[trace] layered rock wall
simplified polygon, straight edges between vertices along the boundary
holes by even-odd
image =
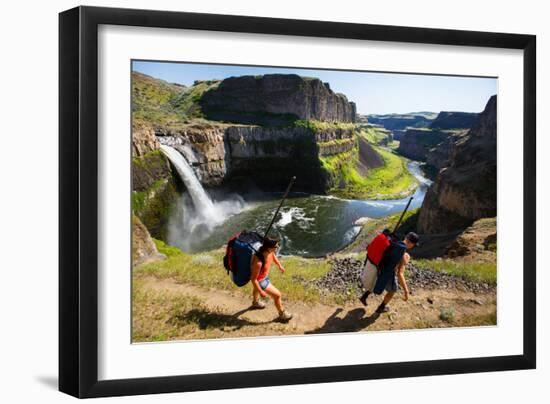
[[[288,116],[292,119],[350,122],[354,122],[356,118],[356,108],[354,103],[348,101],[345,95],[333,92],[327,83],[315,78],[307,78],[296,75],[270,74],[271,75],[230,77],[222,81],[217,88],[205,92],[200,100],[201,108],[209,119],[248,123],[254,123],[260,120],[276,120],[278,116]]]
[[[402,137],[401,137],[398,149],[398,153],[413,160],[426,161],[428,155],[430,150],[448,139],[451,135],[451,133],[441,131],[422,129],[408,129]]]
[[[426,157],[426,163],[438,172],[440,170],[445,167],[449,166],[451,162],[451,158],[455,146],[463,136],[467,134],[467,131],[460,132],[454,133],[434,148],[430,149]]]
[[[441,170],[436,180],[426,194],[418,219],[418,232],[432,234],[461,230],[472,224],[477,219],[496,216],[497,199],[496,144],[496,122],[497,100],[494,95],[488,102],[484,110],[468,134],[458,141],[453,149],[449,166]]]
[[[141,125],[133,129],[132,138],[132,153],[134,157],[140,157],[151,151],[158,149],[160,146],[155,134],[155,131],[152,126],[145,125]]]
[[[225,143],[225,127],[220,125],[205,124],[201,125],[188,125],[181,129],[157,132],[158,137],[162,143],[173,147],[183,154],[190,165],[194,167],[197,176],[202,183],[207,186],[216,186],[221,184],[227,173],[227,155]]]
[[[434,129],[468,129],[472,127],[478,117],[478,113],[459,112],[447,111],[441,111],[438,115],[436,119],[429,126]]]
[[[204,186],[215,186],[245,181],[253,181],[257,187],[273,190],[284,189],[290,177],[297,174],[295,189],[312,192],[325,192],[328,186],[318,158],[349,152],[355,145],[354,129],[333,128],[315,131],[304,127],[290,127],[284,128],[237,125],[208,125],[204,126],[194,126],[176,131],[159,132],[158,137],[161,143],[169,145],[177,149],[193,167],[198,178]]]

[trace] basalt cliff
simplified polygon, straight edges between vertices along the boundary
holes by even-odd
[[[431,122],[430,127],[433,129],[469,129],[474,125],[479,114],[477,113],[462,112],[448,111],[441,111],[435,120]]]
[[[446,142],[451,135],[449,132],[424,128],[420,129],[407,129],[404,135],[400,139],[398,150],[398,153],[406,157],[414,160],[425,161],[432,150],[442,143]]]
[[[309,120],[351,122],[355,122],[356,116],[355,104],[348,101],[345,95],[333,92],[328,83],[323,83],[320,79],[304,77],[292,74],[269,74],[261,76],[249,76],[231,77],[224,80],[216,87],[205,92],[199,102],[202,110],[208,119],[252,124],[281,124],[288,120]]]
[[[441,169],[434,183],[428,191],[419,214],[417,227],[420,233],[431,234],[445,233],[463,230],[479,218],[496,217],[497,185],[496,156],[496,144],[497,96],[491,96],[484,110],[478,117],[469,132],[454,143],[447,167]]]

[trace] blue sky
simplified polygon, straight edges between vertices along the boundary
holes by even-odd
[[[357,104],[357,112],[364,114],[404,113],[410,112],[425,111],[439,112],[443,110],[450,111],[479,112],[483,110],[486,103],[491,95],[497,94],[497,78],[476,78],[470,77],[364,72],[351,72],[343,71],[244,66],[134,61],[132,69],[166,81],[190,85],[196,80],[221,79],[233,76],[280,73],[316,77],[329,84],[333,91],[344,93],[349,99]]]

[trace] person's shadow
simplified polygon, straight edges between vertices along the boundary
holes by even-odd
[[[337,332],[350,332],[362,330],[368,327],[372,324],[379,318],[380,314],[376,312],[367,317],[363,317],[366,313],[364,308],[358,308],[348,311],[342,319],[336,316],[344,310],[341,308],[337,308],[335,312],[328,317],[323,325],[310,331],[306,331],[305,334],[313,334]]]
[[[222,329],[229,326],[233,331],[238,330],[245,326],[256,326],[268,324],[271,320],[262,322],[249,320],[245,318],[239,317],[243,314],[254,309],[251,307],[247,307],[233,314],[227,314],[200,308],[195,309],[177,314],[168,321],[172,324],[179,327],[190,323],[194,323],[198,325],[199,329],[203,330],[210,329]]]

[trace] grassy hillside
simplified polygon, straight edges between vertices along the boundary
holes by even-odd
[[[251,293],[249,288],[240,288],[236,289],[223,266],[223,256],[226,252],[222,249],[196,254],[185,253],[175,247],[167,245],[161,241],[155,240],[159,252],[166,255],[169,259],[139,266],[135,270],[135,275],[154,276],[161,279],[172,278],[182,283],[188,283],[196,286],[226,290],[236,291],[247,296]],[[285,290],[285,294],[288,299],[309,302],[337,303],[342,301],[342,296],[332,295],[320,295],[318,289],[308,288],[301,282],[296,282],[295,277],[307,280],[315,280],[326,274],[330,268],[330,263],[324,259],[309,259],[296,256],[288,257],[281,257],[281,261],[286,270],[285,274],[281,274],[275,267],[270,273],[270,279],[279,287]]]
[[[387,139],[390,132],[382,128],[369,127],[361,128],[361,135],[372,144],[379,145],[386,142],[386,138]]]
[[[341,181],[329,193],[345,198],[364,199],[393,199],[411,194],[416,184],[416,180],[408,170],[406,164],[405,160],[388,151],[375,146],[375,150],[380,154],[384,161],[384,165],[378,168],[372,169],[364,176],[360,174],[357,168],[358,164],[358,151],[356,147],[350,152],[333,156],[323,157],[320,159],[325,170],[329,172],[340,172]]]
[[[192,86],[188,87],[182,85],[171,83],[136,72],[132,72],[132,102],[133,122],[134,126],[138,125],[145,122],[158,126],[163,126],[167,127],[176,126],[186,123],[193,118],[198,118],[203,117],[198,102],[202,94],[207,90],[217,85],[220,82],[215,80],[207,81],[196,81]]]

